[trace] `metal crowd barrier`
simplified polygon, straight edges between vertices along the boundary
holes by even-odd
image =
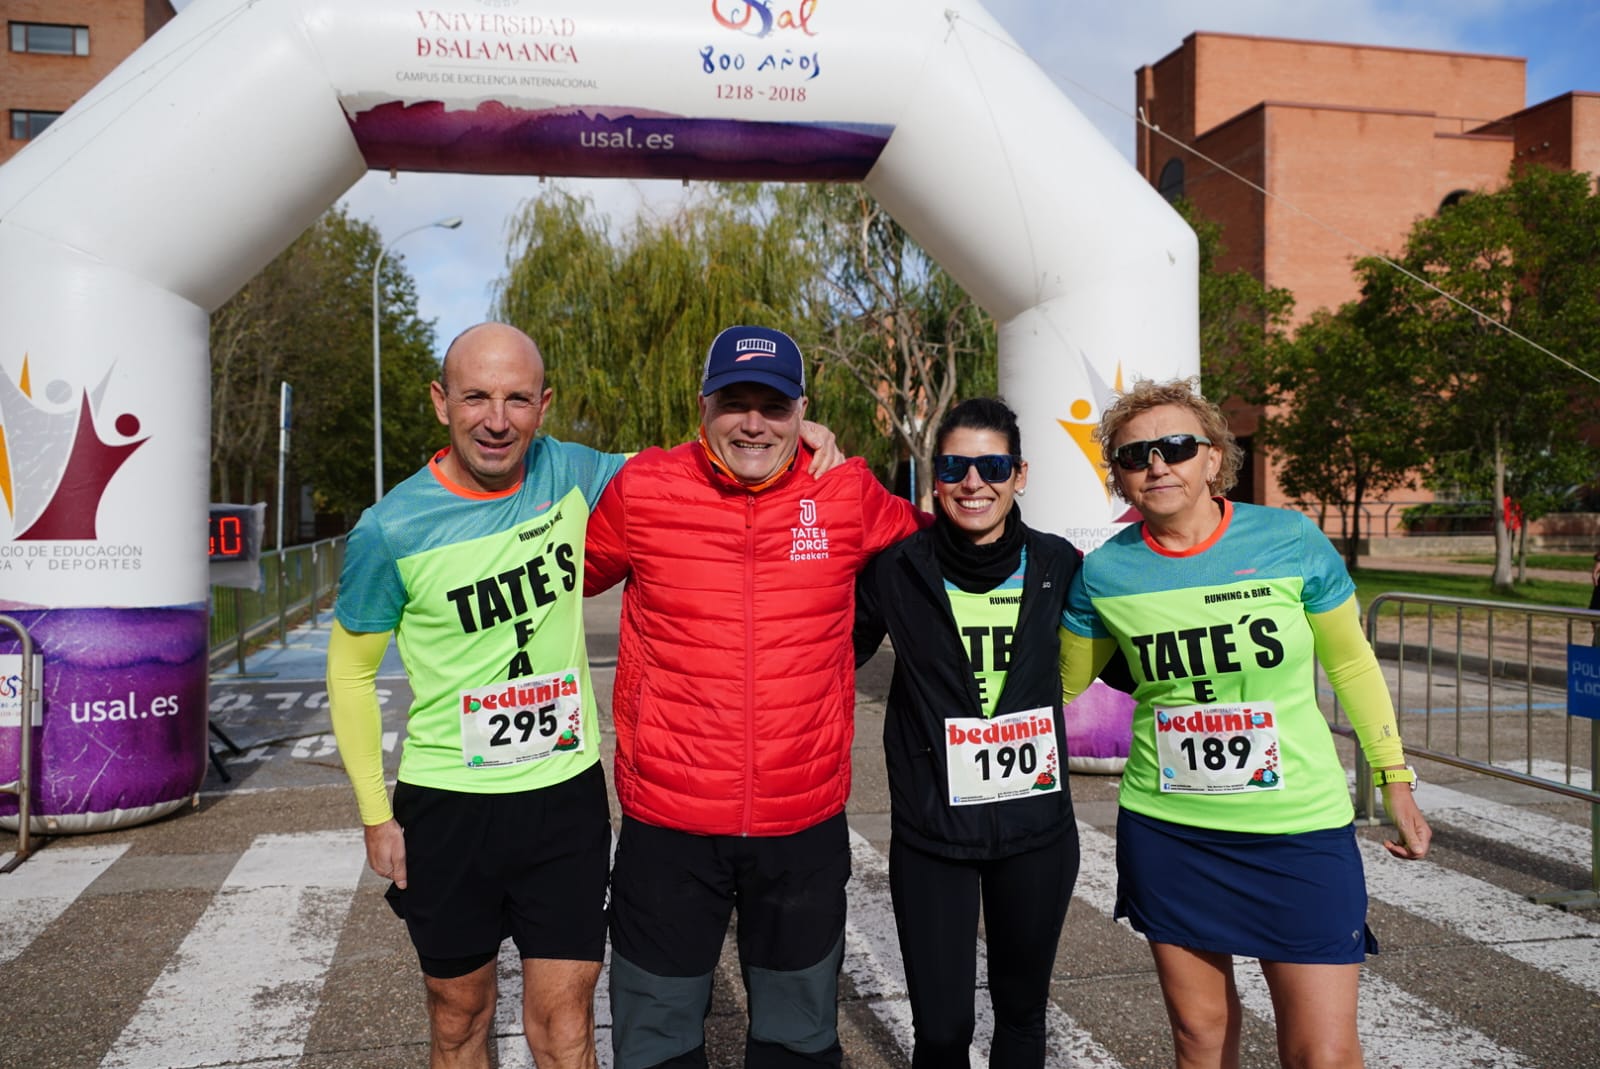
[[[1408,757],[1426,759],[1589,803],[1591,830],[1591,887],[1537,898],[1570,908],[1600,904],[1600,719],[1590,719],[1587,744],[1588,788],[1574,781],[1583,766],[1572,757],[1584,740],[1567,705],[1568,645],[1592,646],[1600,632],[1600,618],[1589,610],[1387,592],[1372,600],[1366,619],[1367,636],[1382,661],[1396,666],[1395,704]],[[1357,818],[1371,820],[1376,816],[1371,770],[1356,748]],[[1336,710],[1334,730],[1352,738],[1354,733]],[[1481,702],[1464,700],[1464,694],[1482,692]],[[1451,697],[1435,703],[1441,693]]]
[[[240,674],[244,673],[248,649],[275,630],[279,643],[286,643],[290,624],[306,617],[316,626],[324,599],[336,592],[346,540],[343,536],[261,554],[263,585],[260,591],[232,587],[212,586],[209,643],[211,668],[215,670],[232,658]]]
[[[0,872],[9,872],[27,858],[32,851],[31,810],[34,703],[39,699],[37,682],[33,677],[33,642],[25,627],[11,616],[0,615],[0,627],[10,628],[19,638],[21,655],[18,766],[18,779],[0,785],[0,793],[10,793],[18,796],[18,846],[13,856]]]

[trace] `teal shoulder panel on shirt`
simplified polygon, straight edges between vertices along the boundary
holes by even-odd
[[[1229,527],[1223,534],[1227,552],[1206,551],[1177,556],[1158,553],[1145,542],[1142,524],[1129,525],[1088,555],[1075,581],[1063,622],[1072,632],[1089,637],[1106,637],[1091,604],[1096,599],[1155,594],[1172,589],[1176,578],[1183,587],[1227,588],[1254,581],[1300,580],[1303,584],[1301,597],[1307,612],[1318,613],[1334,609],[1354,594],[1355,588],[1336,550],[1310,518],[1291,510],[1234,503]]]
[[[407,597],[398,564],[406,558],[509,529],[548,511],[576,488],[591,508],[627,458],[541,436],[528,448],[523,482],[513,493],[493,498],[466,498],[443,485],[428,465],[395,487],[381,502],[365,511],[348,538],[335,615],[348,631],[392,631],[399,623]]]

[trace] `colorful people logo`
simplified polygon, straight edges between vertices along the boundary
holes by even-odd
[[[134,439],[141,431],[140,419],[131,413],[117,414],[111,426],[123,441],[114,443],[102,437],[99,424],[110,371],[91,392],[56,378],[44,387],[42,402],[33,396],[28,360],[25,355],[18,382],[0,375],[0,494],[10,515],[14,540],[95,540],[98,508],[108,484],[123,464],[149,437]]]
[[[1063,428],[1096,472],[1102,485],[1109,471],[1101,458],[1101,451],[1092,438],[1101,413],[1123,389],[1122,368],[1119,361],[1113,383],[1107,383],[1097,375],[1092,364],[1084,359],[1083,367],[1090,380],[1090,397],[1073,399],[1069,407],[1069,419],[1057,419],[1058,424]],[[1140,517],[1136,510],[1130,507],[1109,518],[1111,522],[1122,523],[1138,521]],[[1115,505],[1108,489],[1104,489],[1108,507]]]

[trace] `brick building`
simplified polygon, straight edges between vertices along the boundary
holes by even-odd
[[[1397,253],[1414,222],[1466,192],[1501,185],[1516,159],[1600,174],[1600,92],[1572,92],[1526,107],[1525,59],[1519,58],[1195,32],[1174,52],[1136,72],[1136,103],[1159,132],[1139,129],[1136,164],[1145,178],[1170,197],[1183,195],[1223,228],[1224,270],[1245,269],[1270,286],[1286,288],[1296,296],[1296,321],[1359,296],[1352,263],[1369,251]],[[1266,459],[1252,451],[1237,497],[1267,504],[1284,504]],[[1186,144],[1271,193],[1269,198],[1185,148]],[[1254,415],[1245,411],[1234,429],[1245,438],[1253,428]]]
[[[0,105],[7,111],[7,124],[0,142],[0,164],[13,156],[176,14],[170,0],[5,0],[7,47],[0,54]]]

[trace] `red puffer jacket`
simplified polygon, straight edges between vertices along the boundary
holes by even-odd
[[[852,639],[855,576],[870,557],[931,520],[886,491],[857,458],[817,479],[807,473],[811,455],[803,446],[789,473],[755,494],[713,468],[700,442],[649,450],[631,459],[609,485],[588,522],[584,593],[595,594],[625,579],[613,707],[616,736],[615,786],[624,814],[647,823],[702,834],[774,836],[800,831],[840,812],[848,799],[855,690]]]

